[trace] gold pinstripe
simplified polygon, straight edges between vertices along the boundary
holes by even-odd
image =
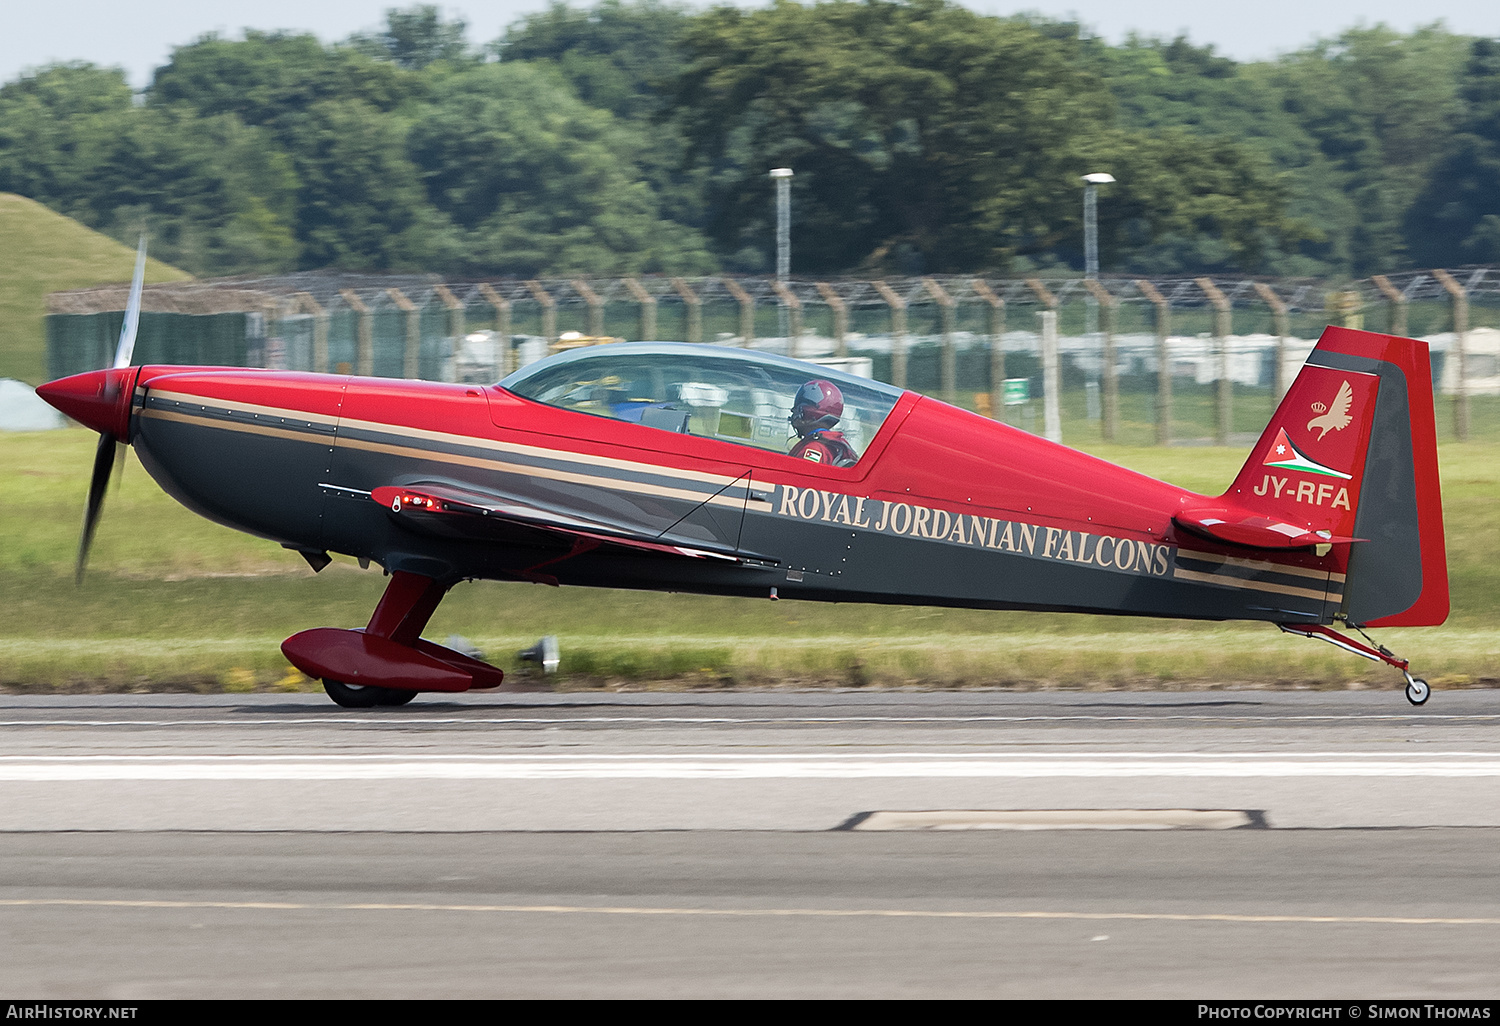
[[[562,459],[615,469],[694,481],[723,488],[737,481],[740,477],[661,466],[652,464],[475,437],[391,424],[335,417],[298,410],[178,393],[167,390],[152,390],[151,396],[202,407],[214,407],[243,412],[337,426],[353,430],[362,430],[541,458]]]
[[[1314,569],[1188,550],[1179,550],[1180,556],[1203,562],[1212,562],[1259,571],[1272,572],[1318,579],[1328,579],[1341,583],[1347,578],[1344,574]]]
[[[303,430],[271,427],[266,425],[221,421],[198,414],[191,414],[174,411],[148,409],[142,411],[140,415],[144,417],[230,430],[240,432],[318,444],[332,448],[333,435],[315,435]]]
[[[712,504],[730,508],[743,508],[747,499],[733,495],[713,494],[654,485],[599,475],[571,472],[508,462],[496,457],[474,457],[428,449],[346,438],[341,438],[337,444],[344,447],[491,470],[499,467],[513,473],[686,501]],[[198,413],[148,409],[141,416],[238,432],[328,445],[333,443],[333,436],[313,435],[301,430],[271,427],[267,425],[221,420]],[[654,472],[650,465],[611,460],[613,464],[623,467],[639,467],[642,472]],[[719,476],[725,488],[742,479]],[[291,412],[259,407],[269,415]],[[551,451],[528,447],[516,447],[550,455]],[[769,501],[750,496],[749,500],[769,505]],[[460,439],[464,436],[445,435],[440,437]],[[441,433],[423,432],[431,436]],[[191,398],[177,401],[191,402]]]
[[[375,422],[341,419],[340,429],[364,430],[509,453],[516,455],[553,459],[564,459],[614,469],[672,477],[724,487],[736,481],[740,477],[668,467],[634,461],[480,438]]]
[[[1328,600],[1326,591],[1289,587],[1272,583],[1190,571],[1177,567],[1174,573],[1174,578],[1205,583],[1232,588],[1241,588],[1324,601]]]
[[[652,485],[602,476],[509,463],[495,457],[474,457],[432,450],[354,439],[340,438],[339,445],[343,447],[486,469],[505,468],[508,472],[542,478],[696,502],[707,502],[725,505],[741,506],[744,500],[716,495],[707,497],[703,492]],[[730,484],[739,479],[729,479]]]

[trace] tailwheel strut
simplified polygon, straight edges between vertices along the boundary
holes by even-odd
[[[1406,682],[1406,697],[1413,706],[1420,706],[1430,698],[1430,687],[1425,680],[1414,677],[1409,671],[1409,661],[1398,657],[1384,646],[1377,643],[1356,626],[1355,629],[1369,641],[1370,645],[1363,644],[1325,625],[1293,624],[1279,624],[1280,629],[1284,632],[1325,641],[1343,650],[1372,661],[1381,662],[1396,668],[1401,672]]]

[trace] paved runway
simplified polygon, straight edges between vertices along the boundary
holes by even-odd
[[[1500,692],[1438,692],[1424,709],[1411,709],[1396,690],[1379,693],[1036,694],[855,692],[425,696],[401,710],[341,711],[319,696],[0,696],[0,990],[28,996],[808,995],[1477,997],[1500,991]]]

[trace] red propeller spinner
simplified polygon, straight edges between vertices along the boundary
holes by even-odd
[[[86,372],[44,384],[37,388],[38,395],[65,415],[102,434],[107,434],[123,441],[128,439],[131,396],[140,367],[130,366]]]

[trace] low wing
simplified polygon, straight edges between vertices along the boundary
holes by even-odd
[[[742,565],[746,562],[734,552],[676,545],[621,532],[618,528],[518,501],[512,497],[476,491],[438,482],[420,482],[408,485],[377,487],[369,496],[414,531],[444,536],[486,539],[521,530],[547,536],[574,549],[571,555],[602,547],[677,559],[713,560]]]

